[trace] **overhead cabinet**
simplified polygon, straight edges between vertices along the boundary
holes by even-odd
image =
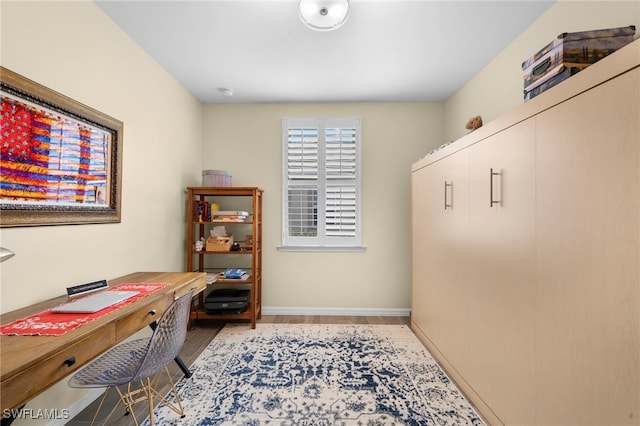
[[[636,41],[518,108],[412,165],[412,328],[490,423],[512,425],[637,424],[640,410],[640,41]]]

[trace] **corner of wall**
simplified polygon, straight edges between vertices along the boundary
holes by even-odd
[[[619,27],[634,25],[640,29],[640,1],[584,1],[562,0],[554,3],[544,14],[502,51],[484,68],[445,102],[445,137],[449,140],[457,139],[466,133],[465,124],[469,118],[478,115],[482,116],[485,124],[523,103],[523,86],[521,63],[560,33]]]

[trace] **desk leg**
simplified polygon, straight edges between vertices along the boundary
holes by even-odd
[[[174,360],[184,374],[184,378],[189,378],[193,375],[183,362],[179,356],[177,356]],[[157,327],[157,323],[155,321],[150,324],[151,329],[153,330]]]

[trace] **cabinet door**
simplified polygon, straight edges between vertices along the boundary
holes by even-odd
[[[467,364],[467,329],[468,299],[464,242],[467,236],[467,151],[461,151],[434,163],[414,173],[413,254],[412,319],[437,348],[440,353],[463,374]]]
[[[537,366],[538,424],[552,425],[579,424],[636,424],[640,418],[640,335],[639,223],[640,171],[639,153],[640,133],[640,70],[636,69],[586,92],[540,115],[537,119],[537,277]]]
[[[428,243],[427,223],[428,211],[427,201],[430,198],[425,195],[427,190],[427,182],[431,173],[428,167],[413,172],[411,177],[412,221],[412,244],[411,309],[411,321],[425,333],[426,329],[427,310],[426,302],[428,298],[426,282],[427,276],[425,261]]]
[[[535,316],[535,238],[535,122],[531,118],[469,147],[469,251],[468,256],[470,280],[469,295],[469,368],[468,381],[504,424],[532,424],[535,416],[534,332]]]

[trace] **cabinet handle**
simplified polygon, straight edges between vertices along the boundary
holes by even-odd
[[[495,200],[494,199],[494,184],[493,179],[494,181],[494,176],[501,176],[503,172],[494,172],[494,168],[490,168],[490,207],[494,207],[494,204],[501,204],[501,201]]]
[[[72,356],[63,362],[67,367],[71,367],[72,366],[76,363],[76,359],[75,356]]]
[[[149,311],[149,315],[153,316],[157,313],[156,309],[151,309],[153,310]]]
[[[450,202],[448,202],[448,196],[447,198],[448,188],[450,188],[451,194],[451,201],[452,201],[453,195],[453,182],[450,183],[446,181],[444,183],[444,209],[447,210],[448,208],[452,210],[453,206],[452,202]]]

